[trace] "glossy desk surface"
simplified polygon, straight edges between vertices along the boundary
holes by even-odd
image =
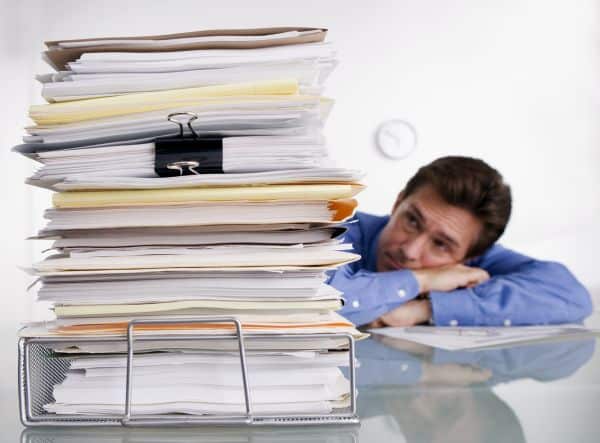
[[[357,344],[357,355],[360,361],[358,376],[360,425],[303,427],[187,428],[134,429],[116,428],[87,428],[83,429],[39,428],[24,429],[19,421],[16,388],[16,351],[11,359],[2,359],[1,405],[0,410],[2,423],[0,441],[47,442],[104,442],[278,442],[482,442],[600,442],[600,337],[588,337],[566,341],[550,341],[477,351],[443,351],[401,341],[368,339]],[[3,334],[4,349],[16,349],[16,339],[14,334]],[[600,325],[600,316],[596,315],[589,324],[596,327]]]

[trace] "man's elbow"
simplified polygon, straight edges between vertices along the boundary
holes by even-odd
[[[577,282],[579,287],[573,294],[573,305],[575,312],[576,321],[580,322],[592,314],[594,308],[591,296],[588,290],[584,286]]]
[[[558,263],[554,263],[555,267],[556,275],[562,281],[562,285],[567,295],[571,313],[570,317],[571,317],[570,321],[581,322],[590,315],[594,309],[592,299],[590,293],[564,265]]]

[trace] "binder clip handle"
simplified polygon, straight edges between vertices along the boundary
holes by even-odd
[[[184,168],[188,167],[188,170],[197,175],[201,174],[193,168],[199,167],[199,162],[191,160],[187,161],[177,161],[166,164],[167,169],[172,170],[178,170],[180,176],[184,176]]]
[[[155,138],[154,146],[154,169],[156,174],[161,177],[171,177],[176,176],[224,173],[223,166],[223,137],[201,137],[192,126],[192,122],[198,119],[198,115],[191,112],[176,112],[168,114],[167,120],[179,126],[179,135],[175,136]],[[184,128],[185,120],[183,116],[187,117],[187,125],[192,135],[186,137]]]
[[[175,117],[184,115],[189,117],[187,121],[187,125],[192,134],[194,138],[199,138],[199,136],[193,128],[192,126],[192,122],[198,119],[198,115],[194,113],[190,112],[177,112],[168,114],[167,119],[170,122],[177,124],[179,127],[179,137],[183,138],[184,134],[184,127],[182,122],[174,118]]]

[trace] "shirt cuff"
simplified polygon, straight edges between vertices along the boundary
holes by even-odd
[[[385,313],[415,298],[419,295],[419,284],[413,272],[409,270],[397,270],[393,271],[383,272],[379,274],[382,281],[381,287],[385,288],[383,302],[387,309]]]
[[[371,283],[366,289],[360,288],[353,288],[349,289],[340,288],[344,293],[345,306],[338,312],[356,325],[361,326],[370,323],[386,313],[418,296],[419,285],[413,272],[409,270],[398,270],[378,273],[368,273],[363,277],[369,279]],[[348,284],[351,288],[351,278]]]
[[[477,324],[476,313],[476,309],[474,297],[476,297],[470,289],[460,289],[449,292],[444,292],[434,291],[430,292],[430,296],[432,311],[432,316],[436,326],[471,326]]]

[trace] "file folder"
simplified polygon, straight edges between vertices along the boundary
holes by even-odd
[[[127,37],[113,37],[52,41],[45,42],[48,50],[44,52],[44,58],[58,71],[66,68],[67,63],[76,60],[84,53],[97,52],[144,52],[167,51],[178,51],[204,49],[247,49],[320,42],[324,40],[327,32],[326,28],[294,27],[273,27],[271,28],[241,29],[207,30],[173,34]],[[210,42],[187,42],[182,39],[191,39],[195,37],[228,36],[270,36],[274,38],[264,40],[234,41],[224,38],[220,42],[218,39]],[[155,47],[139,42],[157,40],[161,41],[174,40],[171,45]],[[61,48],[61,43],[75,43],[75,42],[84,44],[70,48]],[[299,33],[297,35],[277,37],[277,34],[290,33],[293,32]],[[130,44],[115,44],[115,40],[130,41]],[[86,42],[94,42],[94,45],[85,45]]]

